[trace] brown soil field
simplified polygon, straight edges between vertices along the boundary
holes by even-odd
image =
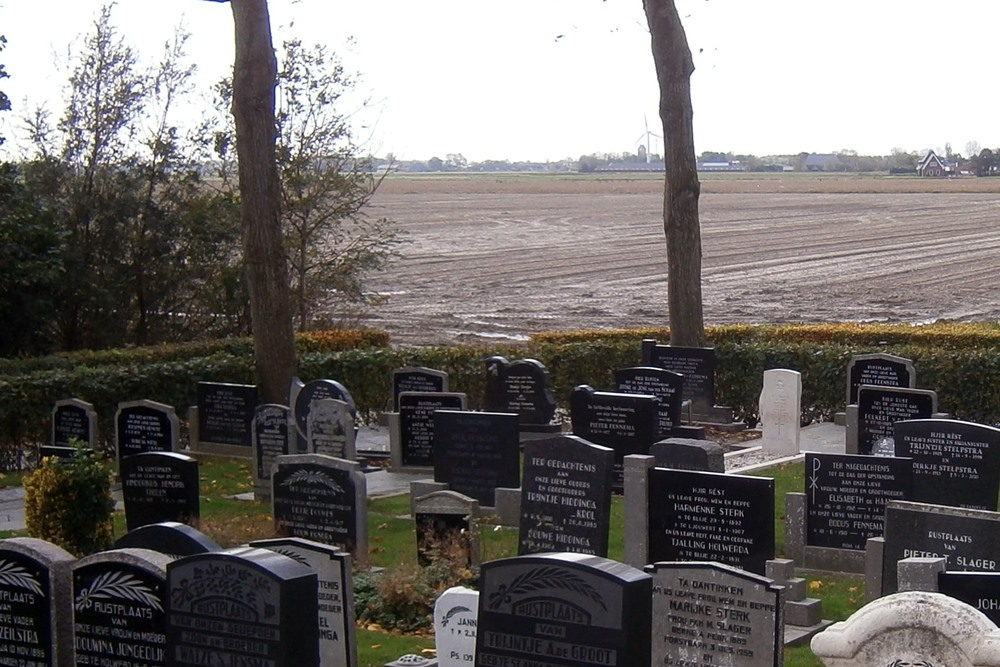
[[[662,217],[663,176],[631,174],[598,175],[390,176],[377,191],[370,214],[393,220],[406,235],[401,258],[370,281],[369,288],[387,298],[364,318],[364,324],[389,331],[394,343],[415,344],[520,339],[539,331],[667,325],[666,251]],[[704,174],[700,204],[704,314],[706,323],[796,323],[846,321],[911,322],[1000,319],[1000,179],[935,180],[906,177]]]

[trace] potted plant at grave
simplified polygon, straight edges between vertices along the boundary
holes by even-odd
[[[62,547],[78,557],[110,548],[113,543],[112,513],[114,509],[114,500],[111,493],[112,471],[104,457],[85,447],[84,442],[73,438],[70,443],[75,449],[72,456],[64,458],[53,456],[43,458],[38,468],[24,478],[26,527],[30,536],[46,540]]]

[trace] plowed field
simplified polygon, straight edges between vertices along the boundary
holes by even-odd
[[[373,311],[366,324],[390,331],[393,342],[419,344],[504,338],[519,339],[535,331],[667,324],[665,245],[662,227],[662,178],[637,175],[594,176],[487,175],[457,178],[393,178],[385,181],[375,197],[373,214],[393,219],[408,234],[402,257],[368,286],[389,298]],[[991,320],[1000,318],[1000,178],[940,181],[911,178],[812,178],[798,174],[756,178],[705,175],[700,203],[704,313],[708,324],[861,321]]]

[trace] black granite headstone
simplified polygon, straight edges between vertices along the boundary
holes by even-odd
[[[256,408],[252,426],[253,434],[255,465],[255,493],[262,492],[264,497],[270,498],[270,482],[272,469],[277,457],[292,454],[293,438],[290,407],[277,404],[264,404]]]
[[[407,392],[399,394],[398,402],[401,462],[403,466],[430,467],[434,466],[434,411],[439,410],[461,411],[466,409],[466,394],[437,392]]]
[[[301,438],[307,438],[308,417],[313,401],[327,398],[346,402],[352,415],[356,418],[356,407],[352,396],[345,386],[337,381],[326,379],[319,379],[306,383],[300,390],[295,398],[293,408],[295,424]]]
[[[93,448],[96,443],[96,431],[97,415],[92,404],[76,399],[68,399],[57,402],[52,412],[52,439],[51,444],[57,446],[69,446],[72,439],[82,441],[86,447]]]
[[[970,572],[938,572],[938,592],[950,596],[972,606],[984,614],[995,624],[1000,624],[1000,573],[992,572],[988,573]]]
[[[221,551],[222,547],[209,537],[190,525],[173,521],[167,521],[141,526],[126,533],[115,542],[115,548],[138,548],[151,550],[167,555],[179,557],[217,551]]]
[[[519,555],[555,551],[582,553],[607,557],[614,460],[614,453],[611,449],[593,444],[575,436],[565,435],[526,442],[524,448],[524,471],[521,489],[521,508],[519,542]]]
[[[416,392],[429,393],[448,392],[448,374],[443,371],[421,367],[406,367],[397,369],[393,373],[393,403],[395,411],[400,412],[400,395],[404,392]]]
[[[923,419],[897,422],[893,425],[896,456],[904,456],[913,458],[914,491],[911,500],[935,504],[995,511],[1000,490],[1000,429],[993,427],[957,420]]]
[[[715,348],[689,347],[656,344],[655,340],[646,339],[642,341],[641,354],[641,365],[660,368],[678,373],[683,376],[682,400],[690,400],[693,412],[697,415],[704,415],[709,413],[715,404]]]
[[[847,404],[856,404],[858,400],[858,389],[863,385],[903,388],[914,388],[916,381],[916,375],[913,362],[909,359],[881,353],[876,354],[856,355],[848,362],[848,385]]]
[[[893,425],[899,421],[931,418],[937,411],[936,393],[929,390],[870,386],[862,384],[858,393],[858,454],[871,454],[874,446],[884,438],[893,439]]]
[[[570,409],[572,433],[588,441],[614,450],[615,470],[614,483],[616,491],[623,488],[623,459],[628,454],[647,454],[651,445],[656,441],[659,407],[659,399],[651,396],[594,391],[590,386],[580,385],[573,390],[570,400]]]
[[[151,452],[123,457],[120,462],[120,472],[127,527],[132,530],[144,525],[170,521],[192,524],[197,522],[200,517],[200,502],[198,461],[191,457],[173,452]]]
[[[299,455],[279,458],[276,471],[273,476],[272,493],[273,514],[276,533],[283,537],[300,537],[325,544],[338,546],[354,555],[359,562],[366,563],[367,545],[366,527],[367,517],[367,495],[364,474],[360,472],[358,464],[320,455]]]
[[[516,488],[520,486],[520,437],[518,415],[510,413],[474,412],[439,410],[434,413],[434,481],[447,484],[449,489],[476,499],[483,507],[494,507],[496,488]]]
[[[142,550],[114,550],[83,559],[73,567],[73,640],[77,666],[156,667],[167,665],[166,619],[164,609],[166,603],[164,570],[169,557]]]
[[[651,577],[635,568],[599,557],[577,554],[556,553],[511,558],[483,563],[477,628],[475,665],[495,667],[643,667],[650,665],[651,595]]]
[[[810,546],[864,551],[868,538],[882,536],[884,529],[885,505],[891,500],[912,500],[914,484],[913,460],[906,458],[807,453],[805,458],[806,530],[806,544]]]
[[[1000,571],[1000,513],[900,501],[892,501],[886,505],[882,575],[882,596],[897,592],[897,564],[899,560],[911,557],[945,558],[948,571]]]
[[[118,458],[150,452],[171,452],[176,449],[178,440],[178,420],[173,407],[151,401],[137,401],[120,404],[116,414],[116,434]]]
[[[170,563],[167,568],[168,604],[167,640],[171,667],[241,666],[296,667],[315,667],[319,666],[317,575],[311,568],[288,557],[268,550],[253,548],[237,548],[221,552],[191,556]]]
[[[770,478],[652,468],[649,472],[648,483],[649,561],[715,561],[760,574],[764,574],[766,561],[774,558],[774,480]]]
[[[615,391],[622,393],[648,395],[656,396],[660,402],[657,436],[663,438],[673,436],[673,429],[681,424],[682,397],[684,376],[676,372],[654,367],[633,367],[615,371]]]
[[[551,387],[549,373],[543,364],[533,359],[525,359],[509,362],[503,357],[495,356],[486,360],[486,389],[484,407],[485,411],[514,413],[518,415],[522,427],[548,425],[552,421],[557,406]]]
[[[200,442],[252,447],[252,422],[258,394],[256,386],[238,384],[199,382],[197,386],[198,426],[198,437]]]

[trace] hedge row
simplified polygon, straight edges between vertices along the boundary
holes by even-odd
[[[990,424],[1000,423],[1000,345],[993,343],[995,327],[957,326],[954,340],[941,333],[913,328],[913,338],[895,345],[884,339],[902,340],[900,331],[876,326],[866,333],[861,325],[849,325],[836,337],[825,327],[714,327],[709,334],[717,356],[716,387],[717,403],[732,406],[739,417],[754,422],[765,369],[787,367],[803,374],[803,408],[824,415],[844,409],[846,389],[846,368],[851,355],[883,351],[914,360],[918,386],[938,391],[940,409],[964,419]],[[485,385],[485,358],[495,355],[538,358],[549,370],[558,404],[566,408],[573,387],[586,383],[598,389],[611,389],[614,370],[639,364],[641,339],[649,336],[666,342],[662,329],[625,332],[541,335],[524,344],[411,348],[370,347],[336,351],[308,351],[300,354],[299,372],[301,379],[334,378],[348,386],[364,420],[390,408],[392,370],[406,366],[424,366],[448,372],[450,390],[468,393],[471,408],[480,407]],[[93,403],[101,421],[101,432],[110,440],[114,412],[119,402],[146,398],[175,406],[182,417],[195,402],[198,381],[252,383],[253,363],[249,348],[236,353],[230,348],[207,356],[165,360],[96,365],[40,370],[11,377],[0,377],[0,451],[10,451],[25,443],[47,440],[51,410],[56,401],[73,396]]]

